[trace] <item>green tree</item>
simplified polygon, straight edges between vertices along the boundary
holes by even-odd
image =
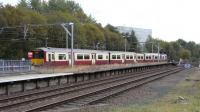
[[[109,24],[105,26],[105,30],[106,29],[110,31],[115,33],[119,33],[116,27],[113,26]]]
[[[184,48],[186,48],[187,42],[186,41],[182,39],[178,39],[177,42],[179,44]]]
[[[138,40],[136,36],[134,31],[132,30],[129,37],[127,39],[130,45],[130,50],[128,51],[137,51],[137,44],[141,44],[137,42],[139,41]]]
[[[27,0],[20,0],[19,5],[18,3],[17,7],[22,8],[28,8],[26,9],[30,8],[28,6]]]
[[[180,52],[180,58],[185,59],[190,59],[190,51],[185,49],[181,49]]]
[[[42,11],[42,4],[41,0],[30,0],[30,5],[32,10],[34,10],[38,12]]]

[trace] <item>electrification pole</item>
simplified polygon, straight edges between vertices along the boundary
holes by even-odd
[[[160,44],[158,42],[158,63],[160,60],[160,56],[159,52],[160,48]]]
[[[45,38],[45,46],[47,49],[48,45],[48,38]]]
[[[26,40],[26,38],[28,30],[28,26],[26,25],[24,25],[24,40]]]
[[[0,34],[3,32],[4,28],[0,28]]]
[[[74,39],[73,31],[74,29],[74,24],[73,23],[69,23],[69,24],[71,27],[71,66],[73,67],[74,63],[73,59],[74,61],[73,56],[73,45],[74,41],[73,43]]]
[[[74,27],[74,23],[62,23],[61,25],[64,29],[66,32],[66,47],[68,50],[68,34],[71,38],[71,67],[73,67],[74,63],[73,53],[73,49],[74,37],[74,32],[73,34]],[[68,26],[70,26],[71,30],[71,32],[69,31]]]
[[[126,37],[124,37],[125,39],[125,53],[126,51]]]

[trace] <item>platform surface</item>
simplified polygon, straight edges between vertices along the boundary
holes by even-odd
[[[20,75],[10,76],[6,76],[0,77],[0,83],[13,82],[18,81],[31,80],[36,79],[40,79],[54,77],[60,76],[73,75],[73,73],[56,73],[52,74],[28,74]]]

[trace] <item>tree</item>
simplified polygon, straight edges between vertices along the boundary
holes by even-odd
[[[138,43],[138,40],[136,36],[134,31],[132,30],[129,37],[127,39],[130,45],[130,51],[135,51],[136,53],[137,49],[137,45],[141,43]]]
[[[105,26],[105,30],[106,29],[110,31],[115,33],[119,33],[116,27],[113,26],[109,24]]]
[[[30,5],[33,11],[34,10],[38,12],[41,12],[42,10],[42,4],[41,0],[30,0]]]
[[[105,41],[104,35],[99,28],[92,24],[85,24],[84,27],[86,31],[87,32],[85,32],[88,39],[87,41],[88,43],[87,44],[92,48],[96,48],[97,44],[102,43],[106,42]]]
[[[187,41],[186,43],[186,41],[182,39],[178,39],[177,42],[179,44],[184,48],[186,48]]]
[[[190,59],[190,54],[189,50],[183,49],[181,49],[180,52],[180,58],[185,59]]]
[[[18,3],[17,7],[22,8],[28,8],[26,9],[30,8],[28,6],[27,0],[20,0],[19,5]]]

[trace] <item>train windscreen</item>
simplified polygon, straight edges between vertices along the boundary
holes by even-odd
[[[44,52],[42,51],[33,51],[33,58],[36,59],[43,59],[44,57]]]

